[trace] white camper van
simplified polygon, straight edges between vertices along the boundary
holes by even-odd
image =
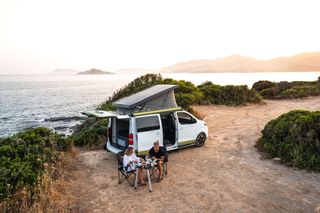
[[[117,108],[117,112],[109,111],[102,111],[96,110],[84,113],[89,116],[109,119],[109,125],[108,140],[105,148],[114,153],[117,153],[125,149],[129,146],[133,146],[138,155],[142,155],[147,154],[155,141],[159,141],[160,146],[165,146],[168,151],[177,149],[188,146],[194,145],[199,147],[203,146],[208,136],[208,129],[206,123],[187,112],[176,106],[173,90],[178,87],[174,85],[157,85],[150,88],[120,100],[113,103]]]

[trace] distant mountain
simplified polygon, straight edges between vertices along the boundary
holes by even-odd
[[[79,71],[71,69],[61,68],[57,68],[53,70],[52,73],[57,74],[74,74],[79,72]]]
[[[304,53],[300,54],[290,57],[281,57],[268,60],[259,60],[239,55],[234,55],[223,58],[213,59],[212,60],[208,59],[193,60],[185,62],[181,62],[168,67],[163,68],[160,72],[184,72],[195,73],[200,72],[204,73],[217,72],[277,72],[308,71],[320,71],[320,52],[315,52],[311,53]]]
[[[92,68],[92,69],[85,71],[76,73],[78,74],[76,75],[90,75],[105,74],[113,74],[115,73],[100,70],[98,69]]]

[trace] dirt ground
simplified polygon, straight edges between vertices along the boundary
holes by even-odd
[[[266,105],[253,105],[238,107],[214,106],[199,106],[194,108],[203,116],[209,127],[209,137],[204,147],[200,148],[191,147],[170,153],[169,158],[169,172],[162,182],[153,184],[153,192],[149,193],[147,187],[140,187],[136,190],[125,182],[119,186],[117,179],[117,167],[115,155],[104,150],[92,151],[81,151],[76,162],[77,168],[66,192],[66,198],[70,202],[69,210],[76,212],[134,212],[138,211],[147,212],[317,212],[320,208],[320,173],[309,172],[283,166],[272,160],[263,160],[254,146],[260,136],[260,132],[267,122],[283,113],[296,109],[320,110],[320,97],[298,100],[266,101]]]

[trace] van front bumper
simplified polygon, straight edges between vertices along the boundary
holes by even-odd
[[[111,145],[109,141],[108,141],[106,145],[107,150],[108,150],[113,153],[116,154],[117,154],[122,151],[122,150],[115,147]]]

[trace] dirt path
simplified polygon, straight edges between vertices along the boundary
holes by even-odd
[[[170,153],[169,174],[162,182],[153,184],[153,192],[149,193],[146,187],[139,187],[136,191],[126,183],[119,185],[117,181],[117,168],[114,154],[103,151],[84,151],[79,154],[77,165],[78,169],[75,173],[75,178],[72,182],[67,196],[71,200],[70,209],[76,212],[117,212],[121,211],[134,212],[140,210],[144,212],[275,212],[316,212],[320,205],[320,173],[313,173],[285,167],[270,160],[262,160],[254,147],[255,143],[260,136],[260,132],[267,122],[283,113],[293,109],[301,109],[320,110],[320,97],[300,100],[268,101],[266,105],[255,105],[239,107],[213,106],[200,106],[196,108],[208,123],[210,136],[203,148],[188,148]]]

